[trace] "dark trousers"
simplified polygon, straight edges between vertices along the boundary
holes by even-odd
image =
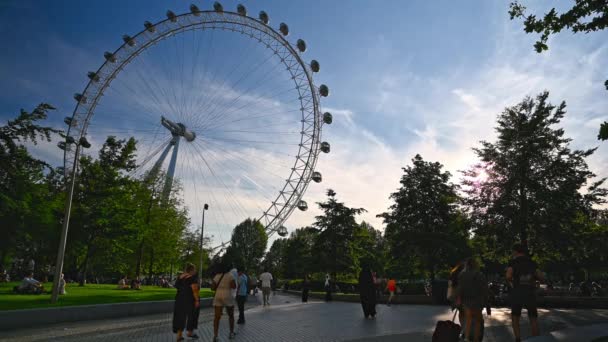
[[[376,314],[376,308],[375,310],[376,303],[371,301],[366,301],[362,300],[361,303],[365,318],[367,318],[370,316],[374,317]]]
[[[245,308],[244,310],[244,305],[246,301],[247,297],[248,296],[243,296],[239,295],[235,298],[237,299],[237,304],[239,312],[239,315],[238,322],[243,322],[245,321],[244,314]]]
[[[173,331],[175,334],[179,330],[183,330],[185,324],[187,331],[191,331],[198,328],[198,323],[200,311],[200,307],[196,309],[193,305],[191,309],[174,310],[173,323]]]
[[[309,289],[303,289],[302,292],[302,302],[307,302],[308,300],[309,293]]]

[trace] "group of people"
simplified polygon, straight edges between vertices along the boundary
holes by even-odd
[[[133,278],[130,281],[126,275],[118,281],[118,289],[129,290],[129,289],[134,290],[141,290],[141,280],[138,278]]]
[[[249,294],[255,292],[258,283],[255,276],[249,277],[241,267],[231,269],[229,265],[224,262],[220,262],[215,271],[211,283],[211,289],[215,291],[212,304],[214,308],[214,315],[213,326],[214,336],[213,341],[218,341],[219,325],[224,309],[228,315],[229,325],[229,339],[235,339],[235,325],[234,308],[236,303],[239,313],[237,324],[245,324],[245,303]],[[198,321],[200,310],[200,282],[194,265],[188,264],[185,270],[177,279],[174,286],[177,290],[175,301],[173,320],[173,332],[177,334],[177,341],[184,341],[184,330],[186,330],[186,336],[192,339],[199,338],[194,332],[198,327]],[[263,297],[263,306],[270,305],[270,299],[273,277],[271,273],[266,270],[259,276]]]
[[[462,325],[464,338],[469,341],[481,341],[483,334],[483,317],[482,312],[485,307],[487,315],[491,315],[491,293],[487,281],[474,258],[469,258],[457,265],[451,270],[449,282],[448,297],[454,308],[459,311],[459,320]],[[536,300],[536,282],[544,280],[543,274],[527,254],[525,247],[520,244],[515,244],[512,249],[512,259],[508,265],[505,276],[510,288],[510,296],[509,301],[511,306],[512,326],[516,341],[521,341],[520,320],[522,309],[526,308],[530,323],[532,336],[539,336],[538,315]]]

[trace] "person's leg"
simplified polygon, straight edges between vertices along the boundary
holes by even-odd
[[[481,340],[481,327],[483,316],[482,318],[482,313],[481,308],[473,310],[472,316],[474,320],[475,324],[474,329],[474,341],[476,342],[480,342]]]
[[[237,303],[239,312],[239,316],[238,323],[240,323],[241,324],[245,322],[244,314],[244,310],[245,296],[237,296]]]
[[[521,305],[517,303],[513,303],[512,306],[512,314],[511,312],[512,319],[512,323],[513,331],[516,341],[520,341],[521,339],[520,324],[520,318],[522,309]]]
[[[214,311],[215,309],[214,316],[214,320],[213,324],[214,332],[214,338],[217,338],[218,334],[219,327],[219,323],[222,315],[223,307],[221,306],[214,306]]]
[[[191,337],[192,335],[193,337],[193,331],[198,328],[198,321],[200,313],[200,307],[198,308],[193,307],[191,314],[188,315],[187,326],[187,336]]]
[[[465,308],[465,321],[466,319],[465,328],[465,338],[466,340],[470,340],[470,336],[472,321],[472,310],[466,307]]]
[[[229,318],[229,322],[230,332],[231,334],[234,333],[234,325],[235,321],[234,318],[234,306],[229,306],[231,307],[226,307]]]
[[[538,311],[535,303],[532,304],[534,305],[531,305],[527,306],[528,317],[529,317],[531,328],[531,335],[534,336],[539,336],[540,332],[539,330],[538,317]]]

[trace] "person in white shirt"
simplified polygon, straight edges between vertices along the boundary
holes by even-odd
[[[232,294],[232,290],[236,288],[236,280],[232,275],[228,268],[222,262],[218,267],[216,274],[213,279],[212,287],[215,291],[213,302],[213,304],[215,311],[213,326],[214,330],[214,335],[213,342],[218,341],[218,336],[219,324],[222,314],[223,309],[225,306],[229,317],[229,324],[230,330],[229,339],[235,339],[234,326],[234,308],[235,298]]]
[[[261,274],[259,278],[262,283],[263,301],[263,305],[265,306],[270,304],[269,302],[269,298],[271,290],[271,285],[273,278],[272,274],[268,272],[265,268],[264,273]]]

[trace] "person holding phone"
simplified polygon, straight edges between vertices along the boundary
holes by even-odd
[[[175,300],[173,319],[173,332],[177,334],[177,341],[184,341],[183,333],[184,325],[186,328],[188,337],[194,339],[199,337],[192,331],[198,327],[198,321],[200,309],[200,288],[195,265],[191,264],[187,264],[184,272],[177,278],[175,285],[177,292]]]

